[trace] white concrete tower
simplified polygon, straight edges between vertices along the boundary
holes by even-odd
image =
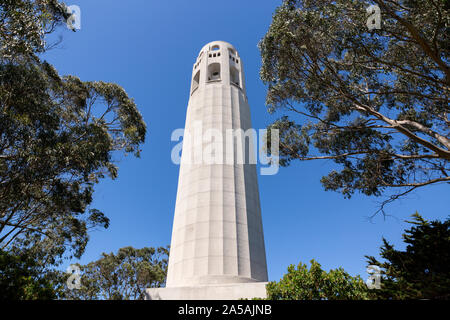
[[[215,41],[203,46],[193,67],[190,97],[187,110],[185,131],[193,133],[200,128],[204,139],[184,140],[182,160],[180,168],[166,288],[146,290],[148,299],[233,299],[259,297],[265,297],[265,286],[267,279],[267,269],[256,168],[255,164],[249,163],[249,155],[245,156],[245,163],[237,161],[239,144],[235,139],[231,149],[226,144],[227,131],[241,129],[245,131],[251,128],[250,112],[246,94],[242,61],[236,50],[231,44],[221,41]],[[212,130],[222,134],[223,140],[219,142],[222,148],[208,148],[217,137],[206,139],[205,133]],[[208,152],[213,153],[213,161],[204,158]]]

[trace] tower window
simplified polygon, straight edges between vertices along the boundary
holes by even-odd
[[[192,86],[192,92],[193,92],[198,88],[200,80],[200,69],[195,75],[193,79]]]
[[[219,45],[214,45],[211,49],[212,51],[216,51],[220,49]]]
[[[239,86],[239,72],[236,68],[231,66],[230,69],[230,79],[231,83],[232,83]]]
[[[213,63],[208,66],[208,81],[216,80],[220,80],[221,78],[221,76],[220,71],[221,73],[220,67],[220,63]]]

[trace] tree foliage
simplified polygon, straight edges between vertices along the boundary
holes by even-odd
[[[66,299],[100,300],[140,300],[144,299],[146,288],[160,287],[164,285],[167,273],[168,253],[168,249],[162,247],[156,248],[148,247],[140,249],[136,249],[132,247],[125,247],[118,250],[117,254],[111,253],[109,254],[103,253],[100,259],[83,266],[79,266],[81,270],[81,288],[78,290],[66,290],[62,297]],[[65,286],[66,277],[62,277],[62,285]]]
[[[0,300],[32,300],[55,299],[57,295],[54,285],[55,285],[50,276],[50,273],[41,273],[41,267],[33,258],[26,254],[14,255],[10,253],[0,250]]]
[[[36,55],[45,52],[49,47],[44,36],[51,33],[62,23],[68,18],[65,4],[57,0],[2,0],[0,3],[0,40],[1,44],[0,51],[0,58],[2,62],[9,61],[23,62],[29,60],[40,60]]]
[[[381,290],[374,290],[378,298],[387,299],[450,299],[450,218],[444,221],[427,221],[417,213],[413,215],[413,220],[409,221],[413,226],[402,235],[406,246],[405,250],[398,250],[384,238],[380,256],[385,260],[381,262],[371,256],[367,256],[369,264],[379,266],[382,270]]]
[[[360,1],[355,0],[286,0],[275,12],[271,26],[259,46],[262,54],[261,78],[268,86],[267,102],[270,113],[280,109],[295,118],[282,117],[268,128],[280,130],[280,153],[282,165],[288,165],[293,160],[331,159],[341,167],[321,179],[325,189],[340,192],[348,198],[357,191],[367,195],[381,196],[386,189],[394,192],[383,205],[420,187],[449,181],[450,140],[449,119],[450,68],[449,61],[450,45],[448,35],[450,20],[449,8],[445,1],[427,0]],[[365,10],[372,4],[378,5],[381,11],[381,28],[370,31],[366,25],[369,17]]]
[[[309,270],[306,264],[300,263],[296,269],[294,265],[288,266],[288,271],[279,282],[269,282],[267,286],[267,299],[272,300],[366,300],[370,298],[370,293],[365,283],[359,276],[353,277],[340,268],[327,272],[322,269],[320,264],[314,260],[311,260],[311,265]]]
[[[65,253],[80,258],[88,240],[88,230],[98,227],[108,227],[109,219],[100,211],[90,206],[95,184],[107,176],[117,178],[117,168],[113,155],[117,150],[139,156],[140,146],[145,140],[146,126],[134,102],[120,85],[98,81],[83,81],[72,75],[62,76],[47,62],[40,59],[38,55],[46,50],[45,36],[63,22],[66,15],[63,3],[53,0],[24,0],[14,1],[6,0],[0,4],[0,228],[0,247],[16,255],[26,252],[42,265],[58,264]]]

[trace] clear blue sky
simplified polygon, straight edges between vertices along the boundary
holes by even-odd
[[[102,252],[114,252],[123,247],[167,246],[170,242],[179,167],[171,163],[170,153],[175,143],[170,141],[172,130],[183,127],[188,100],[192,66],[199,51],[205,43],[216,40],[231,42],[238,50],[244,64],[247,90],[254,129],[263,128],[281,115],[268,115],[265,105],[266,88],[258,76],[261,61],[257,44],[267,31],[274,11],[281,1],[266,0],[254,1],[210,1],[190,0],[163,1],[133,0],[129,1],[107,0],[74,0],[66,3],[79,5],[82,12],[82,29],[75,33],[63,28],[56,33],[63,35],[63,44],[44,55],[62,74],[73,74],[84,80],[99,80],[118,83],[134,98],[148,126],[147,138],[140,160],[131,156],[119,158],[119,177],[116,181],[105,180],[97,186],[93,206],[105,212],[112,222],[109,229],[92,233],[86,252],[79,263],[86,263],[99,258]],[[367,217],[376,211],[380,199],[357,195],[347,201],[339,194],[323,190],[319,179],[335,166],[331,161],[317,162],[296,162],[273,176],[258,176],[259,182],[269,276],[269,280],[278,280],[289,265],[316,259],[326,270],[341,266],[353,275],[360,274],[366,279],[364,254],[377,255],[382,236],[396,244],[401,244],[401,234],[406,225],[403,221],[417,210],[427,219],[444,219],[448,214],[448,187],[442,185],[425,188],[387,208],[392,216],[385,219],[380,216],[368,221]]]

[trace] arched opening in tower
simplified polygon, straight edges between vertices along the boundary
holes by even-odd
[[[220,80],[221,78],[221,76],[220,71],[221,73],[220,63],[213,63],[208,66],[208,81],[216,80]]]
[[[193,92],[198,88],[200,80],[200,70],[198,70],[193,79],[192,86],[192,92]]]
[[[239,71],[234,66],[230,66],[230,79],[231,83],[236,84],[234,85],[240,86],[239,79]]]

